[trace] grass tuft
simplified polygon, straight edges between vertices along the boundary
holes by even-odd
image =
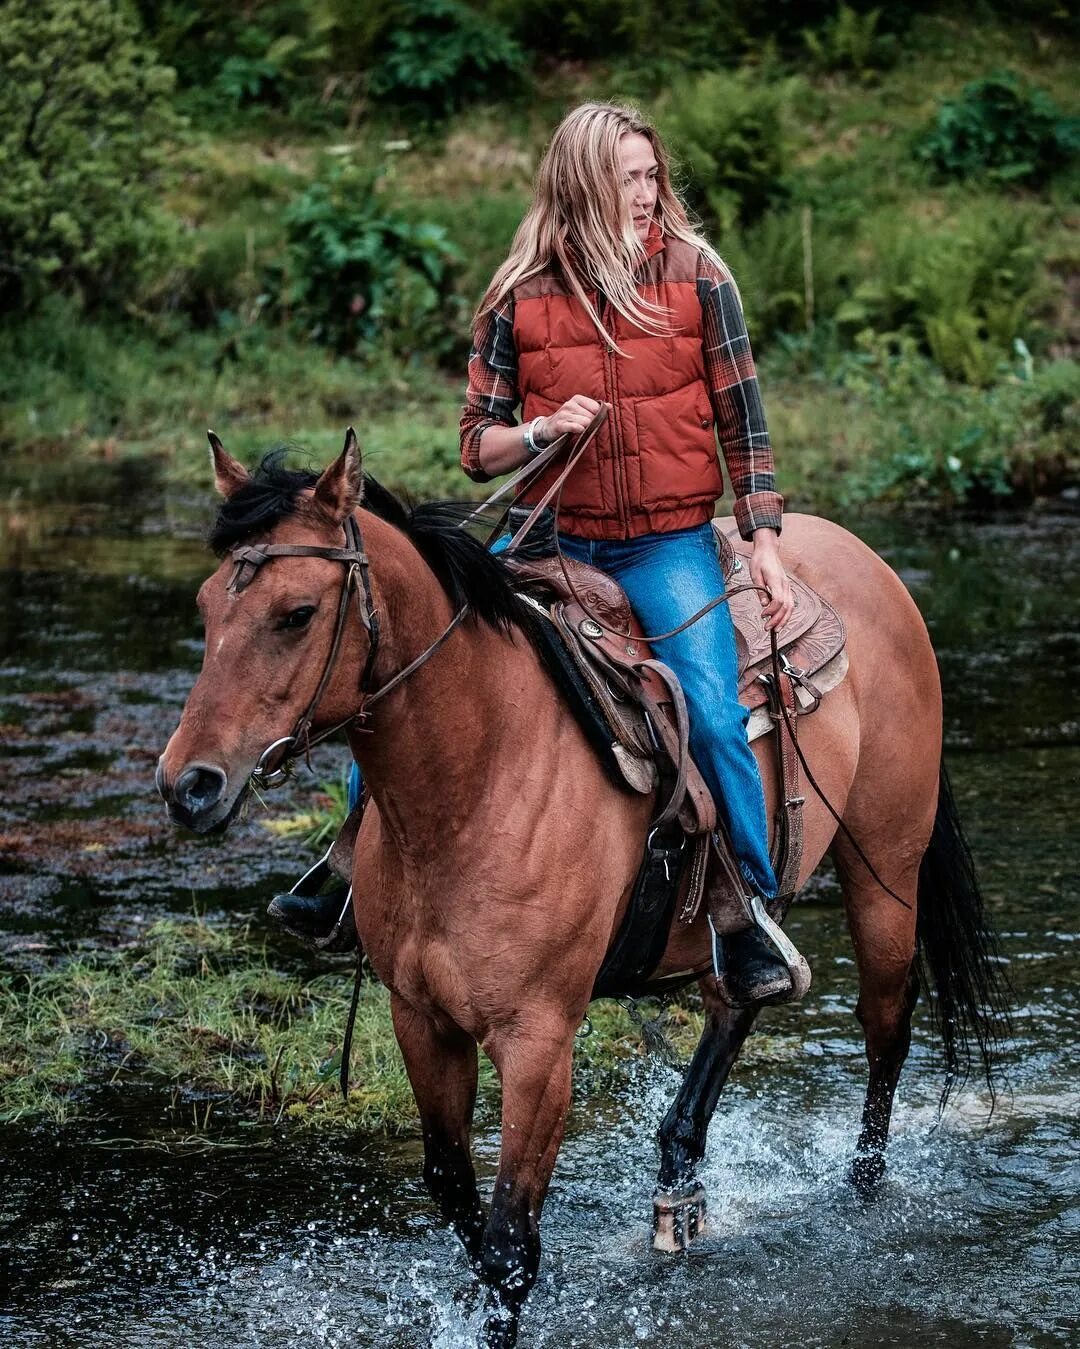
[[[155,923],[140,946],[79,956],[38,973],[7,973],[0,977],[0,1123],[47,1120],[62,1125],[93,1113],[96,1092],[106,1086],[157,1088],[192,1105],[197,1136],[224,1121],[346,1132],[409,1134],[416,1130],[415,1104],[392,1029],[387,990],[368,978],[362,985],[354,1037],[349,1100],[343,1103],[337,1084],[342,1040],[351,988],[347,968],[307,977],[278,970],[248,929],[222,929],[200,917]],[[619,1093],[644,1055],[641,1035],[623,1006],[603,1001],[590,1009],[591,1033],[579,1035],[575,1055],[576,1093]],[[693,1006],[675,1004],[663,1013],[663,1029],[679,1055],[689,1056],[702,1030],[702,1012]],[[495,1119],[499,1088],[491,1065],[481,1056],[479,1120]],[[751,1043],[749,1059],[785,1057],[791,1045],[761,1037]]]

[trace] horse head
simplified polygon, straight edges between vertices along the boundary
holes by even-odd
[[[275,758],[280,765],[316,731],[348,721],[357,713],[362,693],[353,679],[334,678],[335,671],[365,669],[370,648],[371,605],[366,568],[354,515],[364,491],[356,433],[349,427],[341,455],[319,476],[288,470],[272,457],[254,477],[226,451],[215,433],[208,433],[216,488],[224,499],[209,542],[223,560],[199,590],[198,605],[206,633],[203,665],[176,728],[159,760],[155,781],[173,820],[201,833],[226,829],[246,797],[254,774],[266,776]],[[350,593],[355,594],[361,621],[350,620]]]

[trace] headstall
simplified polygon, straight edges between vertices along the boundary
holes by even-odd
[[[346,570],[341,590],[333,637],[323,671],[313,696],[289,735],[274,741],[264,750],[251,774],[251,780],[256,789],[280,786],[287,778],[292,760],[302,747],[306,756],[312,746],[363,714],[363,710],[313,738],[311,728],[317,710],[331,678],[339,656],[349,609],[350,596],[355,592],[357,613],[361,624],[369,634],[369,646],[359,685],[365,704],[370,691],[373,668],[379,641],[379,620],[372,601],[369,572],[369,559],[364,551],[359,526],[351,514],[344,522],[345,547],[335,548],[315,545],[265,544],[246,545],[232,550],[234,569],[227,586],[228,592],[238,596],[251,583],[261,566],[277,557],[315,557],[342,563]],[[269,767],[276,757],[277,767]]]
[[[364,721],[373,705],[406,680],[432,656],[464,619],[469,605],[461,606],[442,633],[417,657],[377,689],[371,688],[380,635],[378,612],[373,604],[370,580],[370,562],[364,550],[360,528],[353,514],[343,522],[346,547],[338,548],[313,545],[262,544],[247,545],[231,550],[234,568],[226,590],[238,595],[251,583],[261,566],[277,557],[315,557],[342,563],[346,570],[340,596],[333,637],[318,686],[291,733],[270,743],[260,756],[249,778],[256,790],[278,787],[288,778],[293,760],[301,751],[306,757],[312,747],[349,725]],[[310,729],[339,657],[349,609],[349,598],[355,592],[358,619],[369,635],[368,651],[360,678],[361,707],[347,718],[313,735]]]

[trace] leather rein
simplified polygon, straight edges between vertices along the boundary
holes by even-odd
[[[370,708],[409,678],[434,655],[466,617],[469,605],[462,604],[440,636],[378,689],[371,688],[380,635],[379,617],[372,598],[369,563],[356,517],[351,513],[343,523],[345,547],[275,544],[244,545],[231,551],[234,569],[227,586],[228,593],[239,594],[252,582],[260,567],[276,557],[316,557],[341,563],[346,567],[330,649],[315,692],[289,735],[273,741],[261,754],[249,779],[256,791],[283,785],[301,748],[306,759],[312,747],[349,725],[362,724],[370,715]],[[312,725],[339,658],[352,595],[356,598],[357,617],[369,636],[369,646],[359,683],[362,704],[357,711],[341,721],[312,735]],[[624,635],[604,624],[575,589],[558,542],[558,515],[563,487],[606,419],[607,407],[603,406],[575,442],[560,473],[511,539],[505,551],[513,554],[531,531],[547,505],[554,501],[554,533],[556,554],[568,588],[584,611],[607,632]],[[486,540],[486,547],[501,533],[510,509],[528,485],[566,446],[568,434],[552,442],[516,472],[462,523],[466,525],[517,488]],[[781,698],[781,715],[807,779],[878,885],[907,909],[912,907],[883,880],[814,778],[792,727],[791,718]],[[750,583],[724,591],[669,633],[644,636],[650,644],[678,634],[742,589],[768,593],[767,588]],[[770,631],[771,659],[776,688],[780,687],[781,662],[775,629]]]
[[[315,557],[342,563],[346,570],[342,585],[332,640],[317,688],[289,734],[273,741],[264,749],[250,775],[250,784],[258,791],[282,786],[290,774],[292,763],[301,752],[307,760],[312,747],[350,725],[361,724],[369,717],[371,707],[401,684],[432,657],[464,619],[470,606],[463,604],[443,631],[425,650],[378,689],[371,688],[380,635],[380,625],[371,590],[370,565],[357,519],[352,513],[344,520],[345,547],[264,543],[240,546],[231,551],[234,568],[226,590],[233,595],[242,593],[265,564],[278,557]],[[359,683],[362,704],[356,713],[312,735],[312,725],[339,658],[352,595],[359,620],[369,637],[369,647]],[[515,536],[511,547],[516,547],[531,529],[544,506],[561,487],[590,444],[607,414],[605,408],[578,439],[555,485]],[[467,523],[519,485],[530,480],[566,447],[566,435],[547,447],[507,481],[463,523]],[[487,541],[489,545],[502,529],[509,510],[507,506]]]

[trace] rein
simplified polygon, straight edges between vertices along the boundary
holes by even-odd
[[[373,602],[370,581],[370,561],[364,549],[359,523],[351,513],[344,521],[345,547],[310,545],[265,544],[245,545],[232,550],[234,569],[227,586],[227,592],[238,595],[252,582],[260,567],[277,557],[314,557],[339,562],[346,568],[330,648],[315,692],[290,733],[270,743],[262,753],[249,777],[255,789],[272,789],[285,783],[300,748],[307,760],[311,748],[347,726],[365,721],[376,703],[406,681],[434,655],[466,617],[469,606],[463,603],[441,634],[424,651],[377,690],[371,687],[380,634],[378,615]],[[369,635],[368,653],[360,679],[361,706],[355,714],[313,735],[311,726],[339,659],[351,595],[355,594],[358,619]],[[514,549],[526,536],[553,495],[561,496],[562,486],[587,449],[608,414],[605,406],[580,436],[562,472],[511,542]],[[514,474],[467,518],[464,525],[519,486],[527,484],[563,450],[567,439],[564,434]],[[509,512],[507,505],[486,542],[487,547],[501,531]]]
[[[553,501],[554,520],[553,525],[554,550],[566,587],[584,613],[606,633],[620,638],[630,635],[604,623],[575,587],[560,545],[558,523],[563,488],[573,469],[607,417],[607,405],[603,406],[578,440],[564,468],[508,544],[505,553],[513,553],[525,539],[547,505]],[[784,727],[810,785],[873,879],[883,891],[909,911],[913,907],[885,882],[814,777],[793,727],[793,719],[781,697],[778,701]],[[727,590],[705,604],[681,624],[665,633],[644,635],[640,640],[652,644],[680,634],[713,610],[740,593],[752,591],[772,597],[768,587],[747,583]],[[510,489],[545,465],[563,446],[565,435],[544,449],[542,455],[519,471],[479,508],[470,519],[492,504]],[[794,678],[794,672],[780,656],[776,628],[769,630],[771,675],[775,688],[780,691],[782,673]],[[680,743],[678,756],[680,779],[685,773],[686,743]],[[673,809],[681,794],[678,783],[664,816]],[[495,537],[506,518],[505,512],[491,537]],[[655,669],[661,662],[649,661],[645,665]],[[686,722],[684,709],[680,724]]]

